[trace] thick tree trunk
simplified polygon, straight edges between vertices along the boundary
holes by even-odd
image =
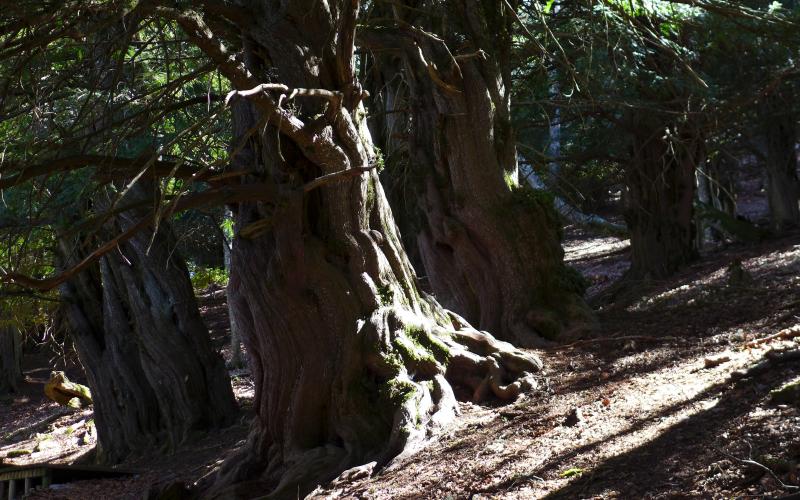
[[[514,133],[510,118],[510,75],[508,65],[511,20],[497,14],[495,7],[468,0],[447,4],[454,14],[452,38],[462,37],[458,49],[466,54],[454,57],[444,43],[420,30],[410,29],[392,39],[382,32],[363,35],[367,43],[377,47],[391,45],[401,52],[405,66],[403,83],[409,88],[409,165],[418,179],[418,202],[422,223],[418,229],[417,242],[431,288],[444,305],[464,316],[467,320],[508,340],[529,345],[538,343],[541,337],[554,338],[566,329],[585,326],[590,315],[581,298],[581,279],[563,265],[559,222],[550,197],[519,184]],[[402,19],[410,24],[428,24],[426,19]]]
[[[211,347],[208,332],[199,314],[185,264],[173,250],[175,241],[168,224],[163,221],[151,241],[152,232],[144,231],[102,258],[99,264],[62,286],[61,292],[67,302],[66,315],[93,395],[100,450],[97,457],[104,462],[118,462],[130,453],[161,448],[173,448],[191,436],[193,432],[222,427],[232,422],[236,412],[236,405],[222,359]],[[105,229],[105,234],[119,234],[137,222],[143,213],[134,211],[116,215]],[[62,242],[63,261],[67,266],[80,256]],[[144,188],[135,187],[136,196],[145,196]]]
[[[256,387],[254,403],[257,416],[248,442],[223,468],[211,495],[220,498],[250,498],[268,493],[275,498],[298,498],[347,468],[373,461],[382,466],[399,453],[410,451],[429,434],[452,419],[457,411],[454,392],[478,401],[491,397],[508,399],[537,385],[533,374],[541,369],[539,360],[474,329],[418,290],[415,274],[408,261],[376,171],[367,169],[377,161],[366,126],[361,92],[352,68],[352,38],[356,13],[351,2],[320,3],[310,0],[275,5],[266,1],[252,2],[254,26],[244,35],[247,70],[231,63],[217,41],[195,16],[177,17],[188,34],[203,33],[206,50],[241,91],[271,78],[295,89],[318,89],[295,96],[294,115],[267,121],[276,111],[279,94],[248,92],[234,99],[234,142],[247,142],[239,153],[252,174],[242,181],[273,184],[279,197],[272,203],[242,203],[235,209],[237,241],[233,247],[229,302],[245,342]],[[323,175],[339,175],[336,180],[315,186],[308,184]]]
[[[665,125],[657,120],[651,120],[643,116],[637,116],[631,128],[634,132],[631,161],[626,171],[627,191],[626,219],[631,235],[631,267],[626,277],[631,280],[661,279],[672,274],[693,260],[697,256],[694,242],[693,209],[695,181],[695,169],[703,157],[703,142],[698,132],[687,125],[680,128]]]
[[[22,339],[19,331],[14,325],[4,324],[0,323],[0,395],[16,392],[23,380],[23,376],[21,367],[22,353]]]
[[[797,174],[797,154],[796,147],[798,136],[797,117],[786,110],[792,109],[792,104],[784,94],[777,91],[775,93],[764,97],[762,107],[762,119],[766,144],[766,155],[767,191],[772,229],[779,233],[791,228],[797,227],[800,222],[800,210],[798,206],[798,196],[800,192]]]

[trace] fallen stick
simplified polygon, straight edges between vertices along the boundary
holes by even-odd
[[[736,378],[741,378],[748,377],[760,374],[773,368],[775,366],[787,362],[800,360],[800,349],[791,349],[787,350],[773,350],[766,353],[764,357],[757,363],[749,367],[738,370],[731,373],[731,377]]]
[[[791,327],[782,330],[772,335],[756,340],[748,342],[744,344],[744,348],[754,348],[769,342],[776,340],[789,340],[800,336],[800,323]]]
[[[585,344],[605,342],[633,340],[658,342],[659,341],[670,341],[685,342],[685,339],[681,339],[677,337],[669,336],[662,337],[644,336],[621,336],[617,337],[604,337],[592,339],[581,340],[565,345],[551,347],[544,350],[558,350],[565,349]]]

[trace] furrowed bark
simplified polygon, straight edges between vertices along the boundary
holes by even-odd
[[[256,0],[246,3],[255,23],[242,34],[245,41],[244,68],[231,62],[223,45],[196,14],[164,12],[177,18],[186,32],[219,66],[239,91],[231,96],[235,144],[244,142],[233,165],[247,165],[253,172],[242,183],[266,182],[279,194],[274,203],[241,202],[233,208],[237,238],[232,248],[229,304],[246,346],[256,389],[253,403],[257,414],[248,442],[224,465],[209,496],[216,498],[296,498],[338,475],[344,469],[374,461],[383,466],[400,453],[408,453],[456,416],[456,394],[479,401],[489,398],[510,399],[536,386],[535,374],[542,368],[538,359],[469,326],[466,321],[444,309],[419,290],[375,169],[376,157],[366,125],[363,95],[352,68],[352,37],[359,5],[348,2],[319,3],[311,0],[282,3]]]
[[[193,436],[194,432],[223,427],[231,423],[236,413],[236,406],[222,359],[211,347],[207,330],[199,314],[185,264],[173,250],[175,242],[168,224],[162,221],[151,242],[151,231],[143,231],[119,246],[117,251],[104,255],[98,265],[92,266],[61,286],[61,293],[66,302],[66,315],[93,394],[101,461],[115,463],[132,453],[174,448]],[[126,230],[140,218],[142,213],[120,213],[100,232],[107,234]],[[62,263],[67,266],[78,256],[63,239],[61,245]],[[134,187],[135,196],[147,196],[144,188]]]
[[[797,116],[787,110],[792,109],[792,104],[789,100],[788,92],[778,90],[764,97],[762,105],[762,119],[766,144],[766,156],[767,192],[772,229],[779,234],[800,224],[800,209],[798,205],[798,197],[800,193],[800,184],[798,184],[797,170],[798,164],[796,146],[798,138]]]
[[[442,303],[477,325],[505,339],[528,345],[589,324],[591,315],[583,302],[581,280],[564,265],[559,222],[550,197],[520,184],[513,127],[510,118],[510,78],[509,56],[511,20],[480,2],[465,0],[444,7],[452,29],[440,40],[411,25],[431,29],[428,20],[398,16],[401,27],[363,33],[366,45],[382,50],[391,49],[402,58],[403,68],[392,80],[401,81],[411,94],[400,107],[390,90],[384,91],[386,108],[408,107],[408,166],[418,183],[416,190],[419,216],[416,239],[430,286]],[[452,54],[444,41],[459,38],[459,54]]]
[[[0,395],[16,392],[23,380],[23,375],[21,367],[22,353],[22,338],[18,329],[13,324],[4,324],[0,323]],[[1,320],[7,321],[6,317]]]
[[[625,278],[629,280],[660,279],[669,276],[689,263],[697,256],[694,244],[693,207],[695,182],[694,173],[703,157],[703,141],[698,131],[689,124],[670,124],[638,114],[632,118],[630,129],[634,131],[631,160],[626,172],[627,194],[626,220],[631,234],[631,267]]]

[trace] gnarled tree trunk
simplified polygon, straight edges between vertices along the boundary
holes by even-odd
[[[457,410],[453,391],[479,401],[488,397],[511,398],[537,384],[533,374],[541,368],[539,360],[474,329],[456,315],[445,311],[431,298],[420,293],[373,164],[376,160],[365,122],[362,94],[353,71],[353,38],[358,6],[346,1],[322,3],[312,0],[287,2],[249,1],[254,23],[244,34],[244,65],[233,59],[198,14],[174,13],[175,19],[241,92],[234,105],[235,143],[246,143],[239,153],[251,173],[242,182],[271,185],[278,196],[272,203],[241,203],[235,210],[237,240],[233,247],[229,301],[246,345],[256,387],[254,403],[257,415],[248,443],[224,465],[212,494],[219,498],[250,498],[271,492],[270,497],[297,498],[346,468],[373,461],[382,465],[398,454],[412,449],[433,430],[451,420]],[[282,106],[291,96],[295,101],[289,111]],[[273,80],[281,83],[259,86]]]
[[[23,380],[23,375],[21,367],[22,353],[22,339],[19,330],[13,325],[0,323],[0,395],[16,392]]]
[[[185,264],[174,251],[175,240],[167,223],[162,222],[151,242],[152,231],[143,231],[102,258],[99,264],[81,273],[60,288],[66,303],[66,316],[92,391],[99,442],[98,458],[105,462],[116,463],[131,453],[160,448],[174,448],[194,433],[231,424],[236,413],[236,405],[222,359],[211,347],[208,332],[199,313]],[[131,210],[114,216],[100,234],[120,234],[137,222],[147,211]],[[61,251],[65,267],[74,263],[81,255],[61,240]],[[137,198],[147,196],[145,188],[134,187]]]
[[[660,279],[669,276],[696,258],[695,229],[693,225],[693,205],[695,189],[695,169],[703,158],[703,142],[699,132],[689,124],[670,124],[637,113],[632,120],[633,141],[631,160],[626,171],[627,195],[626,219],[631,235],[631,267],[626,277],[630,280]]]
[[[363,33],[366,44],[385,51],[388,47],[401,55],[404,67],[392,81],[401,81],[408,89],[408,164],[418,181],[417,194],[421,223],[416,238],[431,288],[442,303],[475,324],[508,340],[529,345],[537,343],[541,337],[554,338],[566,329],[585,326],[591,315],[581,299],[583,289],[578,275],[565,267],[561,248],[559,220],[550,197],[519,183],[515,139],[510,117],[511,79],[509,61],[512,18],[505,7],[468,0],[424,7],[447,17],[449,30],[442,41],[415,27],[387,34],[385,29]],[[406,17],[409,10],[395,10],[402,26],[417,25],[430,31],[428,19]],[[452,54],[445,41],[458,48],[459,54]]]

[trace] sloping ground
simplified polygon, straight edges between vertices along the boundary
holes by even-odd
[[[800,409],[771,402],[769,391],[800,376],[800,360],[758,366],[770,351],[800,348],[799,338],[777,339],[748,348],[749,343],[800,322],[800,235],[754,247],[734,247],[714,253],[675,279],[653,285],[646,295],[602,305],[599,311],[600,326],[591,339],[539,352],[548,365],[549,390],[529,395],[510,406],[490,407],[462,404],[463,417],[452,429],[415,455],[370,478],[330,485],[315,495],[322,498],[724,498],[752,495],[785,495],[797,492],[800,454]],[[144,472],[133,480],[87,481],[33,495],[32,499],[139,498],[152,482],[182,481],[191,485],[214,472],[225,455],[240,444],[246,433],[246,412],[241,425],[186,445],[174,454],[129,461],[125,466]],[[601,294],[628,265],[624,242],[572,235],[567,258],[594,281],[592,294]],[[74,412],[38,433],[69,436],[63,448],[54,448],[52,459],[63,461],[92,448],[70,440],[88,426],[90,415]],[[0,414],[0,431],[6,433],[17,426],[14,418],[40,419],[56,408],[29,394],[27,403]],[[203,299],[203,310],[220,346],[224,343],[224,304],[218,292]],[[0,458],[13,449],[32,448],[41,436],[12,443],[0,441]],[[241,401],[247,404],[250,383],[246,376],[235,379]],[[85,422],[71,433],[63,429]],[[20,463],[40,456],[8,460]]]
[[[71,464],[91,463],[97,438],[91,409],[74,410],[62,407],[44,397],[43,388],[48,379],[52,353],[41,352],[24,357],[25,382],[19,394],[7,401],[0,401],[0,464],[23,465],[37,463]],[[28,499],[140,499],[153,483],[169,483],[178,481],[190,484],[214,473],[225,456],[242,445],[247,434],[252,416],[253,383],[241,369],[231,372],[233,389],[242,411],[241,419],[236,425],[191,442],[185,443],[178,449],[160,456],[133,457],[119,466],[123,469],[142,472],[134,478],[83,481],[55,486],[50,490],[35,492]],[[227,360],[230,354],[228,344],[229,328],[224,295],[218,290],[210,290],[199,298],[201,312],[212,333],[212,341]],[[69,366],[67,371],[71,379],[85,383],[79,367]]]
[[[417,455],[371,478],[318,491],[318,497],[346,498],[726,498],[753,495],[786,495],[799,492],[800,410],[795,406],[773,404],[769,392],[800,375],[800,359],[757,365],[770,352],[800,349],[798,338],[772,341],[748,348],[748,343],[800,322],[800,239],[796,236],[759,248],[726,250],[634,302],[616,304],[599,313],[602,326],[596,339],[540,353],[550,369],[550,390],[498,409],[462,405],[464,416],[458,427]],[[738,258],[753,279],[734,277],[727,267]]]

